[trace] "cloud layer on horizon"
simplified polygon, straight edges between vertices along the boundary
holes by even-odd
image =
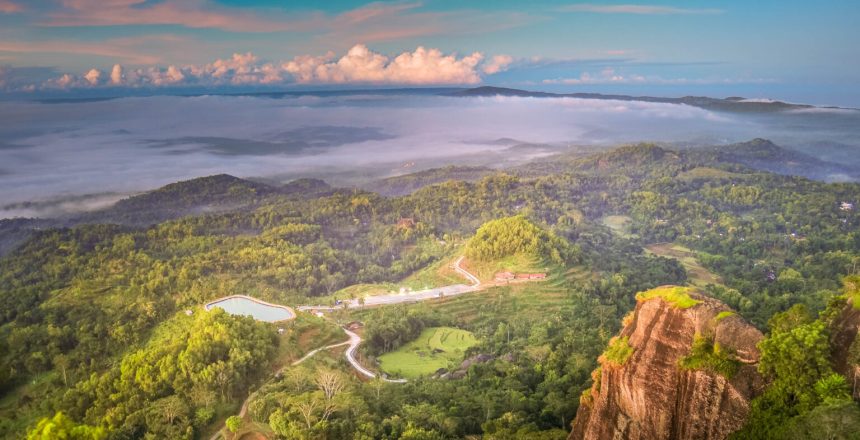
[[[296,83],[300,84],[445,85],[478,84],[482,79],[482,75],[491,75],[505,70],[514,60],[508,55],[497,55],[485,60],[484,54],[477,52],[459,58],[456,54],[444,54],[438,49],[419,47],[392,57],[374,51],[362,44],[357,44],[339,59],[332,51],[322,56],[301,55],[282,62],[266,62],[249,52],[201,65],[128,67],[116,63],[111,69],[92,68],[81,74],[65,73],[37,83],[23,83],[10,80],[12,69],[0,67],[0,87],[10,91],[61,90],[112,87],[138,88],[171,86],[204,87],[232,85],[261,86]]]

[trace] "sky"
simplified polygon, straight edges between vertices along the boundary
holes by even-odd
[[[103,94],[114,96],[205,90],[219,92],[313,88],[339,88],[491,85],[562,92],[598,92],[669,96],[689,94],[783,99],[788,101],[860,107],[860,27],[856,26],[860,5],[857,0],[769,0],[602,2],[496,0],[492,1],[436,0],[377,2],[337,0],[307,2],[280,0],[0,0],[0,94],[9,97]]]

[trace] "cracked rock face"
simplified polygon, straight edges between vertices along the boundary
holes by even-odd
[[[678,308],[658,297],[638,302],[632,321],[622,329],[620,336],[627,336],[633,352],[621,366],[601,360],[601,374],[591,391],[591,396],[581,404],[569,438],[594,440],[611,439],[649,440],[670,439],[723,439],[743,426],[749,413],[749,401],[763,390],[764,383],[756,368],[760,355],[756,345],[763,337],[759,331],[736,315],[717,317],[721,312],[731,311],[724,303],[695,293],[689,294],[701,303],[685,309]],[[721,374],[703,370],[686,370],[679,367],[679,360],[688,355],[695,335],[710,337],[740,363],[737,372],[730,380]]]

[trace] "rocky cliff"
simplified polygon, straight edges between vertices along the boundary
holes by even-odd
[[[830,343],[832,350],[831,354],[835,371],[845,376],[851,386],[852,396],[856,399],[860,399],[860,386],[855,385],[860,379],[860,336],[860,308],[855,303],[860,297],[849,296],[846,304],[830,323]],[[860,286],[851,286],[856,292]]]
[[[723,303],[705,296],[690,288],[664,286],[637,295],[637,306],[632,316],[626,318],[622,331],[600,359],[600,367],[594,373],[595,385],[584,393],[569,439],[621,439],[640,440],[677,439],[724,439],[746,422],[750,400],[762,390],[764,383],[755,368],[760,356],[756,345],[763,336],[759,331],[736,315]]]

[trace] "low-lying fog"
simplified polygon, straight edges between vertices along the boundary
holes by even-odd
[[[107,206],[119,197],[189,178],[225,172],[242,177],[267,177],[282,180],[305,176],[321,177],[331,182],[345,184],[447,164],[505,166],[582,145],[611,145],[639,141],[655,141],[686,145],[718,145],[762,137],[824,159],[846,163],[859,161],[855,154],[860,143],[860,111],[819,110],[772,115],[753,115],[717,113],[683,105],[573,99],[517,98],[460,98],[420,95],[369,95],[323,97],[306,96],[281,98],[238,96],[150,97],[64,103],[0,102],[0,218],[23,216],[46,216]],[[513,142],[549,144],[548,148],[512,148]]]

